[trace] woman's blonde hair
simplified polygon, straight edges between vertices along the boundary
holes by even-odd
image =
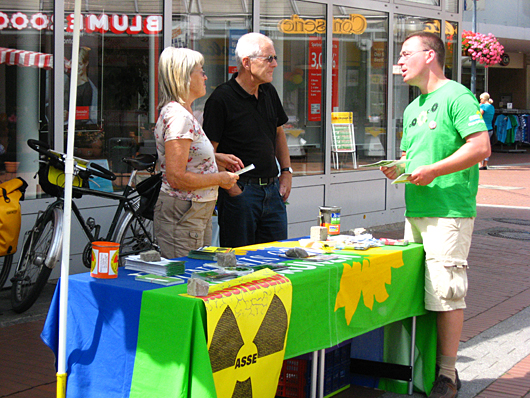
[[[174,100],[183,105],[189,96],[191,74],[197,65],[204,66],[204,58],[202,54],[196,51],[185,48],[166,47],[160,55],[158,68],[159,76],[159,109]]]
[[[481,100],[484,100],[491,104],[494,102],[492,98],[491,100],[489,93],[485,92],[481,94],[480,97]]]

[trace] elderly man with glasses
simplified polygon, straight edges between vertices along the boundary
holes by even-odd
[[[219,189],[218,206],[220,233],[220,244],[224,247],[236,247],[279,240],[287,238],[287,227],[286,202],[290,194],[292,179],[292,172],[286,137],[282,127],[288,119],[277,93],[272,84],[274,68],[278,65],[276,53],[271,39],[261,33],[248,33],[239,38],[235,51],[238,70],[229,81],[217,87],[205,104],[203,129],[218,152],[232,154],[240,158],[246,167],[253,164],[256,168],[241,175],[238,184],[227,190]]]
[[[426,32],[414,32],[405,39],[398,63],[401,67],[403,80],[408,84],[419,88],[421,93],[404,111],[404,131],[401,143],[402,159],[407,159],[406,170],[399,166],[380,168],[388,178],[393,179],[405,171],[410,174],[405,190],[406,207],[405,238],[413,242],[423,243],[426,257],[425,274],[425,309],[437,312],[438,347],[437,358],[437,377],[429,398],[452,398],[457,396],[460,383],[455,367],[458,348],[464,318],[465,298],[467,290],[467,261],[476,213],[476,196],[478,189],[478,163],[490,154],[489,137],[476,98],[466,87],[445,77],[443,70],[445,58],[445,46],[439,36]]]

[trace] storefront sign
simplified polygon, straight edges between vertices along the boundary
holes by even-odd
[[[286,34],[326,34],[326,19],[302,19],[297,15],[292,15],[290,19],[283,19],[278,24],[278,30]],[[355,34],[359,35],[363,33],[368,25],[365,17],[359,14],[350,14],[349,18],[335,18],[333,21],[333,34]]]
[[[141,33],[148,34],[157,34],[161,32],[163,27],[162,16],[158,15],[150,15],[146,16],[138,15],[129,15],[85,14],[81,20],[81,29],[87,33],[94,33],[92,32],[104,33],[111,32],[117,34],[126,33],[132,35]],[[53,24],[51,16],[39,12],[30,16],[21,12],[17,12],[10,15],[0,11],[0,31],[11,28],[19,30],[29,29],[42,30],[53,30]],[[73,32],[74,13],[66,16],[66,32]]]
[[[384,68],[386,64],[386,42],[377,41],[372,43],[371,60],[373,68],[380,69]]]
[[[308,121],[321,121],[322,93],[322,38],[318,37],[309,37],[309,54],[308,77]],[[335,109],[338,105],[338,39],[333,39],[332,62],[332,108]]]
[[[432,20],[432,21],[424,23],[424,27],[423,31],[438,34],[440,34],[441,30],[440,20]],[[445,34],[448,35],[453,35],[457,33],[457,31],[453,25],[448,21],[446,21],[445,24]]]

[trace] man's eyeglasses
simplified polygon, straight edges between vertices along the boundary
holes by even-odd
[[[278,60],[278,57],[275,55],[271,55],[267,56],[255,56],[250,58],[255,58],[264,59],[269,63],[271,63]]]
[[[413,52],[407,52],[409,51],[401,52],[399,55],[399,59],[403,58],[403,59],[407,60],[414,55],[421,52],[426,52],[431,50],[429,49],[423,49],[425,50],[421,50]]]

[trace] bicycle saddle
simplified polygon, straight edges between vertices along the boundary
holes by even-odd
[[[123,158],[122,161],[129,165],[137,170],[146,170],[155,167],[157,158],[155,155],[147,154],[141,154],[134,158]]]

